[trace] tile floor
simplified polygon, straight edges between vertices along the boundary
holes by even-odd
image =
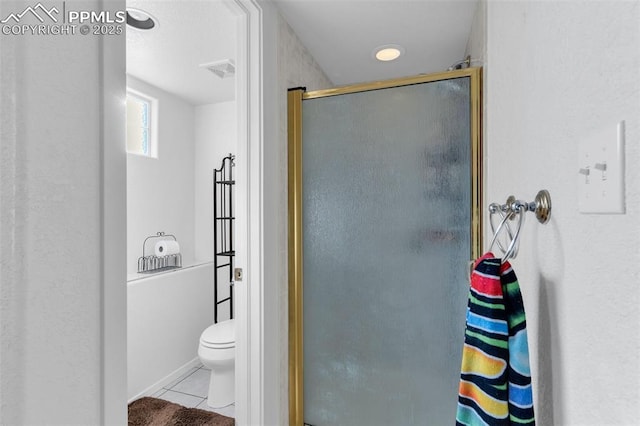
[[[203,366],[193,368],[174,381],[166,385],[160,390],[150,396],[170,401],[186,407],[194,407],[209,411],[213,411],[226,416],[235,417],[235,405],[214,409],[208,406],[206,400],[208,392],[210,370]]]

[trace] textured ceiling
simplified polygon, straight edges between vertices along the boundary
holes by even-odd
[[[463,58],[478,0],[275,0],[274,2],[304,44],[334,84],[340,85],[442,71]],[[234,100],[234,78],[221,79],[198,65],[225,59],[235,59],[236,41],[236,20],[222,0],[127,0],[127,6],[145,10],[159,20],[158,28],[145,32],[127,28],[127,73],[169,92],[173,93],[196,105]],[[374,48],[386,44],[400,44],[406,51],[398,60],[386,63],[375,60],[372,53]]]
[[[184,99],[194,105],[199,105],[227,101],[235,98],[235,85],[233,77],[221,79],[208,70],[199,67],[200,64],[227,59],[235,60],[236,42],[236,20],[227,6],[220,0],[187,0],[173,1],[127,0],[127,7],[142,9],[150,14],[158,20],[158,27],[144,32],[127,27],[127,73]]]
[[[453,64],[464,59],[464,54],[477,4],[477,0],[330,0],[274,0],[278,7],[300,39],[334,84],[341,85],[443,71]],[[398,44],[404,47],[406,53],[395,61],[385,63],[375,60],[372,53],[375,48],[387,44]]]

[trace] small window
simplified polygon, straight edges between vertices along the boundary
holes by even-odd
[[[155,121],[157,105],[157,101],[138,92],[128,90],[127,93],[127,153],[136,154],[156,158],[157,156],[157,150],[155,126]]]

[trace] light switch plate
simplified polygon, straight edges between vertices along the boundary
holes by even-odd
[[[579,190],[579,213],[612,214],[625,214],[624,166],[625,124],[622,120],[616,125],[611,125],[593,133],[580,143],[579,164],[577,172],[577,178]]]

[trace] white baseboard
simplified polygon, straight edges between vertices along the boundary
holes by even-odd
[[[150,396],[154,394],[160,390],[166,385],[177,379],[184,374],[190,370],[194,368],[200,367],[202,365],[198,356],[165,377],[145,389],[133,397],[128,400],[128,404],[133,401],[146,396]]]

